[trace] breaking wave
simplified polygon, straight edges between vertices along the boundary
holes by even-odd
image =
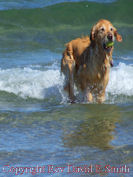
[[[111,70],[110,76],[110,80],[108,85],[107,88],[107,92],[111,93],[113,95],[118,95],[122,94],[128,96],[132,96],[133,94],[133,66],[131,65],[127,65],[123,63],[119,63],[119,65]]]
[[[36,70],[29,68],[18,68],[14,69],[0,70],[0,90],[3,91],[10,92],[8,93],[13,93],[20,96],[24,98],[29,97],[33,98],[42,99],[46,98],[46,93],[48,93],[48,90],[53,92],[54,94],[55,87],[57,91],[57,88],[61,87],[62,84],[60,78],[60,74],[59,70],[50,70],[52,69],[45,71]]]
[[[63,87],[63,77],[61,76],[59,68],[57,69],[54,68],[48,69],[44,71],[39,70],[39,67],[34,68],[30,67],[26,67],[24,68],[17,68],[2,70],[1,68],[0,73],[0,91],[5,91],[9,93],[13,93],[23,98],[27,98],[28,97],[32,98],[41,99],[49,98],[53,95],[57,97],[62,96],[62,100],[64,96]],[[133,96],[133,66],[131,65],[127,65],[123,63],[121,63],[116,67],[114,67],[111,71],[110,75],[110,79],[106,92],[107,94],[116,95],[120,95]]]

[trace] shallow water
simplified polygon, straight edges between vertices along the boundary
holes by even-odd
[[[35,176],[44,176],[48,177],[53,176],[64,176],[68,177],[77,176],[107,176],[112,177],[121,176],[132,177],[133,171],[133,86],[133,38],[132,7],[133,3],[129,0],[125,2],[124,0],[114,1],[89,1],[83,2],[76,0],[69,1],[65,0],[53,1],[36,0],[28,1],[4,1],[0,2],[0,68],[0,139],[0,176],[3,177],[7,176],[12,177],[17,175],[26,177]],[[63,90],[63,77],[60,72],[60,64],[61,54],[64,48],[64,44],[75,37],[88,34],[92,25],[100,18],[106,18],[111,20],[123,37],[123,43],[115,43],[115,50],[113,56],[114,62],[114,66],[111,70],[109,83],[106,90],[106,101],[102,104],[89,104],[80,102],[75,104],[68,104],[66,95]],[[122,172],[122,167],[126,167],[126,173]],[[111,167],[115,167],[115,171],[111,171]],[[117,171],[121,166],[121,174]],[[106,170],[104,173],[106,165],[110,165]],[[102,170],[97,169],[101,165]]]

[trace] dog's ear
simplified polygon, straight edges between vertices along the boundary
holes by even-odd
[[[116,39],[118,42],[122,42],[122,36],[119,34],[118,33],[116,29],[114,33]]]
[[[90,40],[93,41],[94,41],[95,37],[96,29],[96,25],[94,25],[91,30],[90,36]]]

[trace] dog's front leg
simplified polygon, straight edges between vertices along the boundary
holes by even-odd
[[[104,89],[100,91],[97,97],[97,102],[99,103],[103,103],[105,100],[105,89]]]
[[[86,88],[84,93],[84,97],[85,101],[89,102],[93,102],[93,98],[92,93],[91,93],[89,88]]]

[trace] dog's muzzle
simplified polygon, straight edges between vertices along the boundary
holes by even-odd
[[[108,52],[110,52],[113,46],[109,46],[108,48],[107,43],[104,43],[103,46],[104,50]]]
[[[103,42],[103,47],[106,52],[110,52],[113,46],[114,39],[113,35],[109,33],[106,37],[106,39],[104,43]],[[112,45],[108,45],[111,44],[112,43]]]

